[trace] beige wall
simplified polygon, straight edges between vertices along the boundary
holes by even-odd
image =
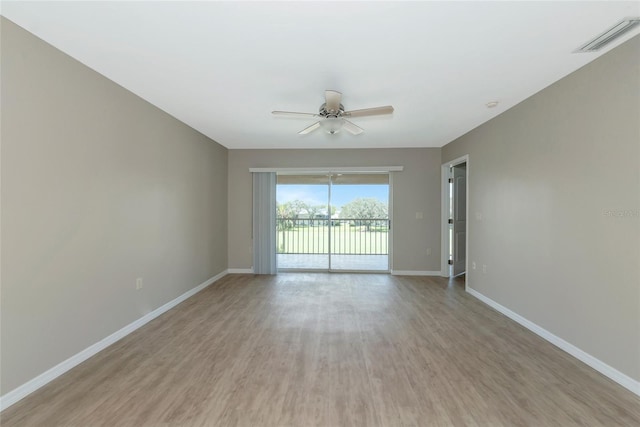
[[[640,40],[638,36],[630,41],[443,148],[443,160],[448,161],[465,154],[470,156],[470,184],[469,259],[487,265],[487,274],[480,269],[469,271],[468,281],[471,287],[636,380],[640,379]]]
[[[1,37],[2,83],[1,163],[2,231],[1,264],[2,273],[1,340],[1,395],[8,392],[119,329],[226,269],[227,263],[227,150],[6,20],[2,19]],[[144,289],[135,291],[135,278],[144,278]]]
[[[250,167],[350,167],[375,166],[404,166],[404,172],[393,172],[394,204],[393,208],[394,230],[394,270],[431,271],[440,271],[440,148],[413,148],[409,149],[375,149],[359,150],[355,149],[331,150],[229,150],[229,268],[252,268],[251,228],[252,224],[252,187]],[[423,212],[425,219],[416,219],[415,212]],[[432,255],[427,256],[427,248],[432,248]]]

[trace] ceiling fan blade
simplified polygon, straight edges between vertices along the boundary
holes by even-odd
[[[344,129],[354,135],[356,135],[360,134],[364,132],[364,130],[351,122],[345,119],[343,119],[343,129]]]
[[[303,135],[307,134],[317,129],[321,126],[320,122],[317,122],[299,132],[298,133],[298,134]]]
[[[394,112],[394,108],[391,106],[381,106],[383,107],[378,107],[363,109],[348,111],[344,112],[342,117],[360,117],[378,115],[390,114]]]
[[[342,94],[339,92],[331,90],[325,90],[325,103],[326,101],[325,109],[330,112],[336,112],[340,111],[340,107]]]
[[[309,113],[296,112],[280,111],[272,111],[272,114],[277,115],[289,116],[296,117],[317,117],[318,115],[319,114]]]

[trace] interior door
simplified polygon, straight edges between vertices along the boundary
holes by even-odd
[[[452,170],[453,184],[453,277],[465,273],[466,265],[466,172],[466,163],[453,166]]]

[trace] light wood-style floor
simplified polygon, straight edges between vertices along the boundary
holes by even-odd
[[[283,273],[275,276],[229,275],[3,412],[2,426],[466,426],[640,426],[640,399],[580,362],[465,293],[462,285],[439,278],[400,277],[378,274]]]

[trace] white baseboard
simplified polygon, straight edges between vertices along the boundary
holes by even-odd
[[[243,268],[231,268],[226,271],[230,274],[252,274],[254,273],[253,268],[247,268],[249,269]]]
[[[142,317],[71,357],[62,362],[22,385],[0,397],[0,411],[4,410],[66,372],[139,328],[205,288],[228,274],[227,270],[220,273]]]
[[[425,271],[405,270],[392,270],[391,273],[392,275],[403,276],[441,276],[441,272],[439,271]]]
[[[471,288],[467,287],[466,291],[483,302],[541,337],[606,376],[640,397],[640,382],[628,376],[582,350],[550,332],[507,308]]]

